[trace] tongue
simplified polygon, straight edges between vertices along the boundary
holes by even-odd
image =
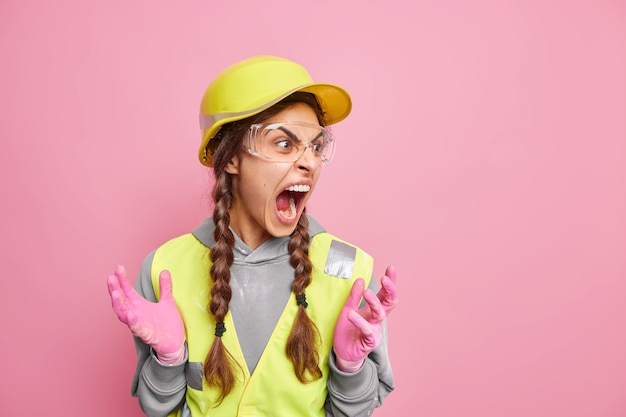
[[[278,210],[280,211],[284,211],[289,209],[290,205],[289,201],[290,199],[289,192],[287,191],[283,191],[278,197],[276,201],[276,205]]]
[[[277,209],[281,216],[287,219],[291,220],[295,218],[297,213],[296,210],[295,198],[290,192],[283,192],[277,197],[276,204]]]

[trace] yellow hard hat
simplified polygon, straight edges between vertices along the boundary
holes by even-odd
[[[333,84],[315,83],[305,68],[299,64],[283,58],[272,56],[255,56],[239,62],[227,68],[216,77],[207,88],[202,98],[200,110],[200,126],[202,130],[202,140],[198,157],[203,165],[212,166],[212,156],[206,151],[210,141],[224,124],[246,118],[259,113],[277,103],[289,95],[297,91],[309,92],[315,94],[324,114],[323,125],[330,125],[345,119],[351,111],[352,104],[349,94],[342,88]]]

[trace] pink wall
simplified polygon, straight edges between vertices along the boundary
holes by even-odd
[[[377,275],[388,262],[397,264],[402,301],[390,320],[392,360],[396,368],[397,389],[376,416],[476,417],[626,416],[626,5],[623,1],[389,1],[377,2],[322,0],[305,4],[294,1],[33,1],[3,0],[0,7],[0,138],[2,265],[0,415],[141,416],[137,403],[128,394],[135,356],[129,333],[112,313],[104,279],[117,263],[124,263],[134,276],[143,257],[162,241],[191,229],[207,214],[208,176],[195,158],[199,136],[196,113],[204,87],[220,68],[252,54],[280,54],[305,64],[317,80],[341,83],[354,95],[354,114],[336,129],[340,144],[333,165],[327,168],[309,208],[333,232],[362,246],[377,258]]]

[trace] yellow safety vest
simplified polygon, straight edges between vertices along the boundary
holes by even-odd
[[[222,337],[223,343],[240,366],[234,369],[237,379],[236,385],[219,407],[215,407],[217,392],[207,385],[202,373],[203,363],[214,338],[215,320],[207,310],[210,294],[209,278],[210,262],[208,249],[191,234],[184,235],[167,242],[156,251],[152,267],[152,283],[158,300],[158,275],[164,268],[171,272],[173,284],[173,294],[185,325],[188,352],[186,401],[192,416],[229,417],[306,417],[325,417],[324,405],[327,394],[327,382],[329,370],[328,359],[332,346],[335,324],[355,279],[363,278],[368,286],[373,268],[373,259],[365,252],[327,233],[320,233],[313,237],[308,253],[313,263],[312,280],[306,291],[308,305],[307,312],[320,331],[319,365],[323,375],[321,379],[304,384],[297,379],[291,362],[287,357],[285,351],[286,342],[298,309],[293,292],[280,317],[252,375],[247,368],[230,311],[225,318],[226,331]],[[169,416],[181,416],[179,410]]]

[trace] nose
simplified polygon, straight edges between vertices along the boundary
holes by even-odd
[[[300,157],[296,162],[298,168],[303,169],[310,171],[317,168],[321,165],[321,160],[315,155],[310,143],[304,147],[304,150]]]

